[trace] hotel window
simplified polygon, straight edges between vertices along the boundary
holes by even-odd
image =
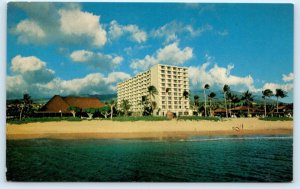
[[[160,97],[164,100],[165,98],[165,96]]]
[[[165,83],[160,84],[163,86],[165,86]]]
[[[172,108],[171,104],[170,106],[168,106],[169,109],[173,109]]]
[[[165,101],[162,101],[162,104],[165,104]]]
[[[175,109],[177,109],[177,106],[174,106]]]
[[[165,109],[165,105],[164,106],[163,104],[162,109]]]
[[[168,97],[168,100],[172,100],[172,98],[170,97]]]
[[[165,92],[162,92],[162,95],[165,95]]]
[[[160,88],[163,90],[161,91],[165,91],[165,87]]]
[[[165,82],[165,79],[161,79],[162,82]]]

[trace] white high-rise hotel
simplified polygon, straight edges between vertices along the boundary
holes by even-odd
[[[183,92],[185,91],[189,92],[189,88],[188,71],[186,67],[181,67],[166,65],[157,64],[150,69],[144,72],[139,73],[134,77],[120,83],[117,86],[118,106],[120,107],[122,100],[128,100],[131,106],[130,110],[133,114],[137,115],[141,115],[143,111],[142,99],[144,95],[149,99],[148,87],[152,85],[156,87],[158,94],[151,100],[156,102],[157,106],[154,111],[154,115],[166,115],[166,111],[170,111],[178,115],[186,115],[190,114],[189,107],[189,98],[183,98]]]

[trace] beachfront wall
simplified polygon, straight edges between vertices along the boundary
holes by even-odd
[[[173,112],[176,116],[183,115],[191,115],[191,110],[189,110],[189,98],[183,98],[183,91],[189,91],[188,69],[185,67],[181,67],[165,65],[157,64],[150,69],[144,72],[138,74],[134,77],[122,82],[117,85],[118,105],[119,108],[123,100],[128,100],[131,106],[130,111],[135,115],[142,115],[144,108],[143,103],[142,105],[143,96],[156,102],[157,106],[154,111],[154,115],[166,116],[167,111]],[[155,86],[158,92],[158,93],[154,98],[149,96],[148,89],[151,85]],[[166,91],[167,87],[169,89],[168,94]]]

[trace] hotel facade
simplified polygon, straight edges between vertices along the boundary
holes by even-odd
[[[156,101],[156,107],[153,111],[154,115],[165,116],[168,111],[173,112],[176,116],[185,115],[189,115],[192,113],[189,109],[189,97],[184,97],[182,92],[186,91],[189,92],[188,68],[184,67],[181,67],[166,65],[157,64],[148,70],[144,72],[139,73],[134,77],[129,79],[122,82],[117,85],[117,90],[118,106],[119,108],[123,100],[128,100],[131,106],[129,111],[133,113],[133,115],[142,115],[144,108],[142,103],[144,98],[150,99],[148,87],[152,85],[157,89],[157,94],[153,97],[151,97],[152,101]]]

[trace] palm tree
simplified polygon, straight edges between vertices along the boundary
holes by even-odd
[[[230,92],[230,88],[226,83],[223,88],[224,97],[225,105],[226,114],[226,118],[228,118],[227,101],[226,103],[227,98],[226,100],[227,96],[227,93]]]
[[[276,89],[276,91],[275,95],[277,99],[277,114],[278,112],[278,101],[279,97],[282,98],[283,98],[287,96],[287,92],[281,89]]]
[[[240,99],[237,95],[233,94],[232,93],[231,99],[231,103],[232,103],[235,108],[236,106],[236,104],[240,102]],[[232,113],[232,112],[231,111],[231,113]]]
[[[233,94],[231,98],[231,103],[232,101],[234,108],[236,105],[236,104],[240,102],[240,98],[236,95]]]
[[[227,95],[227,102],[229,102],[229,115],[231,118],[231,107],[232,99],[234,95],[232,92],[228,92]]]
[[[206,90],[210,88],[210,85],[209,84],[205,84],[204,87],[204,98],[205,104],[204,108],[205,112],[205,118],[207,116],[206,109]]]
[[[156,94],[157,96],[158,92],[155,86],[152,85],[148,87],[148,91],[150,98],[150,104],[152,111],[151,109],[153,115],[154,106],[152,105],[154,105],[152,101],[152,96],[154,99]]]
[[[25,114],[31,111],[30,109],[31,109],[32,100],[30,95],[28,94],[24,94],[23,97],[23,101],[20,106],[21,111],[20,109],[19,119],[21,120],[25,110]]]
[[[113,110],[116,105],[116,101],[112,100],[111,100],[109,104],[111,112],[111,120],[113,116]]]
[[[128,114],[128,112],[131,106],[132,105],[130,105],[128,100],[124,100],[124,98],[121,103],[120,107],[123,111],[126,117]]]
[[[214,92],[211,92],[208,96],[209,102],[210,100],[210,106],[209,104],[210,108],[210,116],[212,116],[212,109],[211,111],[212,103],[212,98],[213,100],[216,95]]]
[[[168,109],[168,93],[170,90],[170,88],[166,88],[166,111],[167,109],[166,113],[167,115]]]
[[[266,97],[267,97],[271,98],[269,97],[273,96],[273,92],[269,89],[264,89],[266,90],[262,91],[263,96],[262,97],[264,100],[264,114],[265,118],[267,114],[266,105]]]
[[[194,112],[196,108],[197,114],[198,115],[199,101],[199,97],[200,96],[196,95],[194,97]]]
[[[243,92],[243,95],[241,99],[244,100],[244,101],[246,104],[248,108],[248,116],[250,112],[249,107],[250,109],[250,105],[253,100],[252,92],[251,94],[248,89],[244,94]]]
[[[188,98],[189,94],[189,92],[185,90],[184,89],[182,97],[186,100]]]

